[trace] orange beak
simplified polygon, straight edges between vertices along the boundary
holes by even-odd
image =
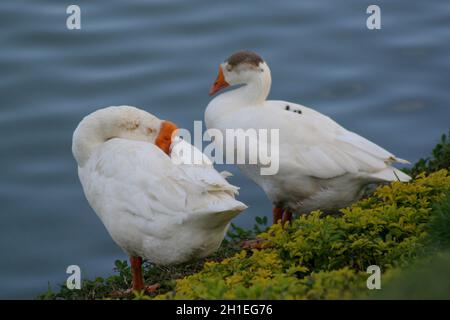
[[[170,151],[170,147],[172,143],[172,138],[178,128],[175,124],[169,121],[163,121],[161,125],[159,134],[156,139],[155,142],[156,146],[157,146],[167,154],[169,155]]]
[[[221,65],[219,68],[218,75],[214,83],[211,87],[209,91],[209,95],[211,96],[215,94],[215,93],[219,91],[223,88],[228,87],[229,85],[225,80]]]

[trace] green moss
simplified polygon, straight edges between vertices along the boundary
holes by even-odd
[[[49,284],[47,291],[39,295],[36,299],[68,299],[70,300],[79,299],[83,300],[88,299],[146,299],[151,297],[133,293],[129,291],[132,285],[130,266],[127,261],[116,260],[114,269],[115,274],[105,278],[99,277],[92,279],[83,279],[80,290],[70,290],[64,285],[60,285],[58,291],[54,291]],[[175,266],[156,266],[144,261],[143,270],[144,282],[150,285],[157,283],[162,286],[152,295],[152,297],[175,289],[175,280],[195,273],[201,270],[206,261],[220,261],[227,257],[231,256],[240,251],[240,248],[236,242],[224,241],[220,249],[214,254],[206,259],[199,260]]]

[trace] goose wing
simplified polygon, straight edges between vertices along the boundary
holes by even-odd
[[[231,211],[238,213],[246,208],[244,204],[234,199],[234,193],[230,192],[231,188],[220,179],[200,179],[182,166],[174,164],[169,157],[157,147],[150,143],[120,139],[112,139],[101,146],[91,157],[85,166],[79,169],[79,175],[86,195],[91,205],[106,225],[113,215],[118,219],[134,219],[142,231],[153,236],[164,235],[164,219],[178,219],[179,223],[207,214],[218,214]],[[221,175],[211,167],[205,169],[204,177],[214,173]],[[217,188],[221,182],[224,188]]]

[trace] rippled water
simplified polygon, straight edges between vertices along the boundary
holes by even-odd
[[[86,1],[74,1],[82,9],[82,30],[70,31],[66,29],[66,3],[59,1],[40,1],[31,5],[29,1],[5,0],[0,2],[0,204],[0,298],[31,298],[46,289],[48,281],[53,285],[64,282],[66,266],[79,264],[85,277],[111,274],[114,259],[126,257],[114,244],[84,198],[76,173],[76,166],[71,154],[71,134],[83,115],[103,106],[125,104],[138,106],[190,129],[194,120],[201,120],[209,99],[207,91],[216,74],[218,64],[232,52],[245,47],[259,52],[271,65],[273,80],[271,97],[301,103],[329,115],[346,127],[361,134],[404,158],[414,161],[428,153],[441,134],[449,129],[450,65],[450,7],[448,1],[377,1],[382,11],[382,30],[370,32],[365,25],[368,1],[354,0],[339,4],[335,1],[180,1]],[[270,215],[270,205],[258,188],[231,168],[236,174],[232,182],[242,187],[241,197],[251,208],[235,221],[242,226],[252,226],[255,215]]]

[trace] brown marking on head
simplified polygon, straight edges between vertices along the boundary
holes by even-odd
[[[163,121],[161,125],[159,133],[155,141],[155,145],[157,146],[167,154],[169,155],[170,153],[170,147],[172,143],[172,137],[175,132],[178,128],[177,127],[174,123],[167,121]]]
[[[253,52],[249,51],[238,51],[232,55],[226,60],[225,60],[232,69],[236,66],[244,63],[258,67],[260,63],[264,62],[264,60],[257,54]]]

